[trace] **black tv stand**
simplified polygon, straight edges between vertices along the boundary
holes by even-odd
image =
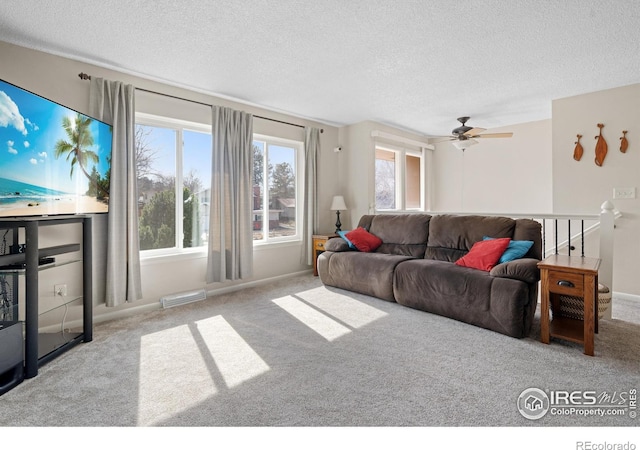
[[[18,312],[17,302],[19,297],[14,291],[14,305],[16,320],[24,325],[24,378],[31,378],[37,375],[39,367],[81,342],[92,341],[92,250],[91,215],[14,218],[0,219],[0,230],[12,230],[13,248],[23,248],[23,253],[0,254],[0,276],[17,278],[25,277],[23,282],[15,282],[13,286],[24,285],[24,312]],[[77,290],[82,292],[81,296],[61,298],[56,305],[41,304],[39,297],[39,272],[51,270],[69,264],[82,264],[81,286],[77,284]],[[47,247],[39,247],[39,239],[40,229],[50,225],[80,224],[82,229],[80,241]],[[71,327],[66,313],[70,309],[76,319]],[[65,254],[66,258],[55,258]],[[19,243],[23,235],[25,240]],[[4,344],[0,340],[0,348]]]
[[[40,257],[38,262],[39,266],[55,263],[55,258],[53,257]]]
[[[14,263],[2,266],[0,266],[0,270],[18,270],[26,268],[26,262],[19,263]],[[55,257],[40,257],[38,261],[38,265],[41,266],[55,263]]]

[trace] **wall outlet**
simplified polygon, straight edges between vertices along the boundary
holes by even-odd
[[[628,187],[624,188],[614,188],[613,198],[616,199],[635,199],[636,197],[636,188],[634,187]]]
[[[54,285],[54,294],[55,296],[66,297],[67,295],[67,285],[65,284],[58,284]]]

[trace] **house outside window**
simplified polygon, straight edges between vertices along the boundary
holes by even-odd
[[[377,145],[375,149],[375,200],[376,210],[424,210],[425,172],[423,152],[387,146]]]
[[[260,135],[254,135],[253,147],[254,153],[253,210],[253,232],[254,244],[299,240],[301,239],[300,227],[302,210],[301,203],[302,162],[303,144],[299,142]]]
[[[211,177],[211,131],[209,126],[142,114],[138,113],[135,134],[137,177],[140,250],[146,256],[186,252],[206,246],[208,239],[209,208]]]

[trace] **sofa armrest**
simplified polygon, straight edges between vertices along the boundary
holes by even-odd
[[[520,280],[529,283],[537,283],[540,279],[540,272],[538,266],[539,260],[531,258],[523,258],[496,265],[496,266],[491,269],[490,274],[492,276]]]
[[[325,250],[327,251],[340,252],[352,250],[344,239],[338,238],[334,238],[328,240],[325,244]]]

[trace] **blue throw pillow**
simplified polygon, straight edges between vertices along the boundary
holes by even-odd
[[[346,237],[346,234],[350,231],[337,231],[338,235],[347,242],[350,248],[355,249],[356,249],[355,245]]]
[[[533,241],[517,241],[511,240],[507,248],[500,258],[497,264],[508,262],[517,259],[522,258],[529,250],[533,245]],[[489,237],[485,236],[482,240],[489,240],[494,238]]]

